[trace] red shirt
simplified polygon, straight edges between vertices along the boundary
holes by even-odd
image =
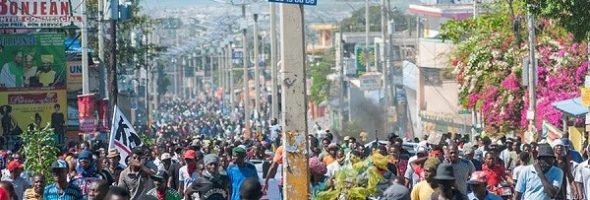
[[[487,179],[487,184],[489,188],[491,188],[490,192],[495,192],[495,188],[502,182],[503,178],[505,175],[505,170],[504,166],[500,164],[496,164],[492,167],[491,168],[484,164],[483,166],[482,164],[482,169],[486,175]]]

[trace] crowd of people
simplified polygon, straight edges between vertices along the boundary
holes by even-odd
[[[157,138],[154,146],[143,146],[132,149],[127,159],[121,162],[121,153],[116,149],[109,149],[101,143],[83,142],[60,154],[57,161],[48,166],[52,172],[51,178],[29,172],[24,168],[25,158],[18,152],[1,154],[4,162],[0,184],[0,200],[54,200],[101,199],[114,200],[249,200],[265,198],[281,198],[281,195],[270,197],[270,181],[277,178],[279,194],[283,187],[279,172],[282,168],[284,149],[280,142],[281,130],[275,121],[254,120],[247,131],[240,116],[231,116],[228,107],[213,96],[190,101],[170,100],[163,102],[154,113],[153,132]],[[558,139],[536,143],[522,144],[519,137],[504,137],[492,140],[487,137],[478,137],[472,142],[467,142],[463,138],[445,137],[437,145],[424,140],[406,140],[392,133],[386,141],[375,141],[367,146],[363,138],[347,137],[340,139],[327,129],[320,134],[315,133],[308,135],[309,159],[309,199],[327,200],[342,199],[424,200],[455,199],[483,200],[508,199],[590,199],[590,163],[588,159],[589,147],[581,153],[574,150],[569,139]],[[251,161],[260,161],[268,164],[260,166],[254,165]]]

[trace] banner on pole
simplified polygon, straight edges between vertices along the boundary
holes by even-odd
[[[82,0],[4,0],[0,0],[0,28],[62,28],[71,24],[79,25],[82,21],[82,14],[81,10]]]
[[[115,106],[113,115],[111,131],[109,139],[109,149],[116,149],[119,151],[121,159],[120,164],[124,165],[127,158],[131,153],[133,148],[143,145],[137,133],[134,129],[132,125],[117,106]]]
[[[97,129],[100,132],[106,132],[108,129],[109,131],[108,116],[108,110],[109,104],[108,99],[104,99],[97,101],[98,120]]]
[[[79,124],[79,129],[81,133],[90,133],[95,131],[96,129],[96,118],[94,115],[95,96],[94,94],[91,94],[87,95],[79,95],[78,98],[78,102]]]

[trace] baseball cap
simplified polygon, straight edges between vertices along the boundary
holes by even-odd
[[[427,153],[427,149],[426,148],[422,146],[418,146],[416,150],[416,153]]]
[[[91,160],[93,157],[91,152],[87,151],[85,151],[81,152],[78,156],[78,159],[87,159]]]
[[[163,160],[171,159],[171,155],[168,153],[164,153],[160,156],[160,160],[164,161]]]
[[[68,165],[66,161],[62,160],[57,160],[53,162],[51,166],[52,169],[68,169]]]
[[[163,170],[158,171],[156,174],[155,174],[151,176],[152,178],[153,179],[157,181],[162,181],[167,180],[169,176],[167,172]]]
[[[110,149],[108,153],[107,158],[113,158],[119,156],[120,156],[120,154],[117,149]]]
[[[551,147],[555,148],[557,146],[562,145],[560,146],[565,146],[564,141],[560,139],[556,139],[551,142]]]
[[[196,156],[196,151],[192,150],[188,150],[184,153],[183,157],[186,159],[195,159],[197,155]]]
[[[11,172],[17,169],[24,169],[24,166],[20,161],[14,160],[10,162],[9,162],[7,166],[7,169]]]

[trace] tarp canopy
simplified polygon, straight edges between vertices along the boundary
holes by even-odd
[[[580,97],[576,97],[578,98],[574,98],[556,102],[552,103],[553,108],[554,107],[561,112],[574,117],[582,116],[589,112],[589,111],[588,107],[583,106]]]
[[[75,38],[66,38],[64,41],[64,43],[66,48],[66,52],[69,53],[81,53],[82,51],[80,40],[79,40]],[[91,53],[93,52],[93,49],[88,48],[88,52]]]

